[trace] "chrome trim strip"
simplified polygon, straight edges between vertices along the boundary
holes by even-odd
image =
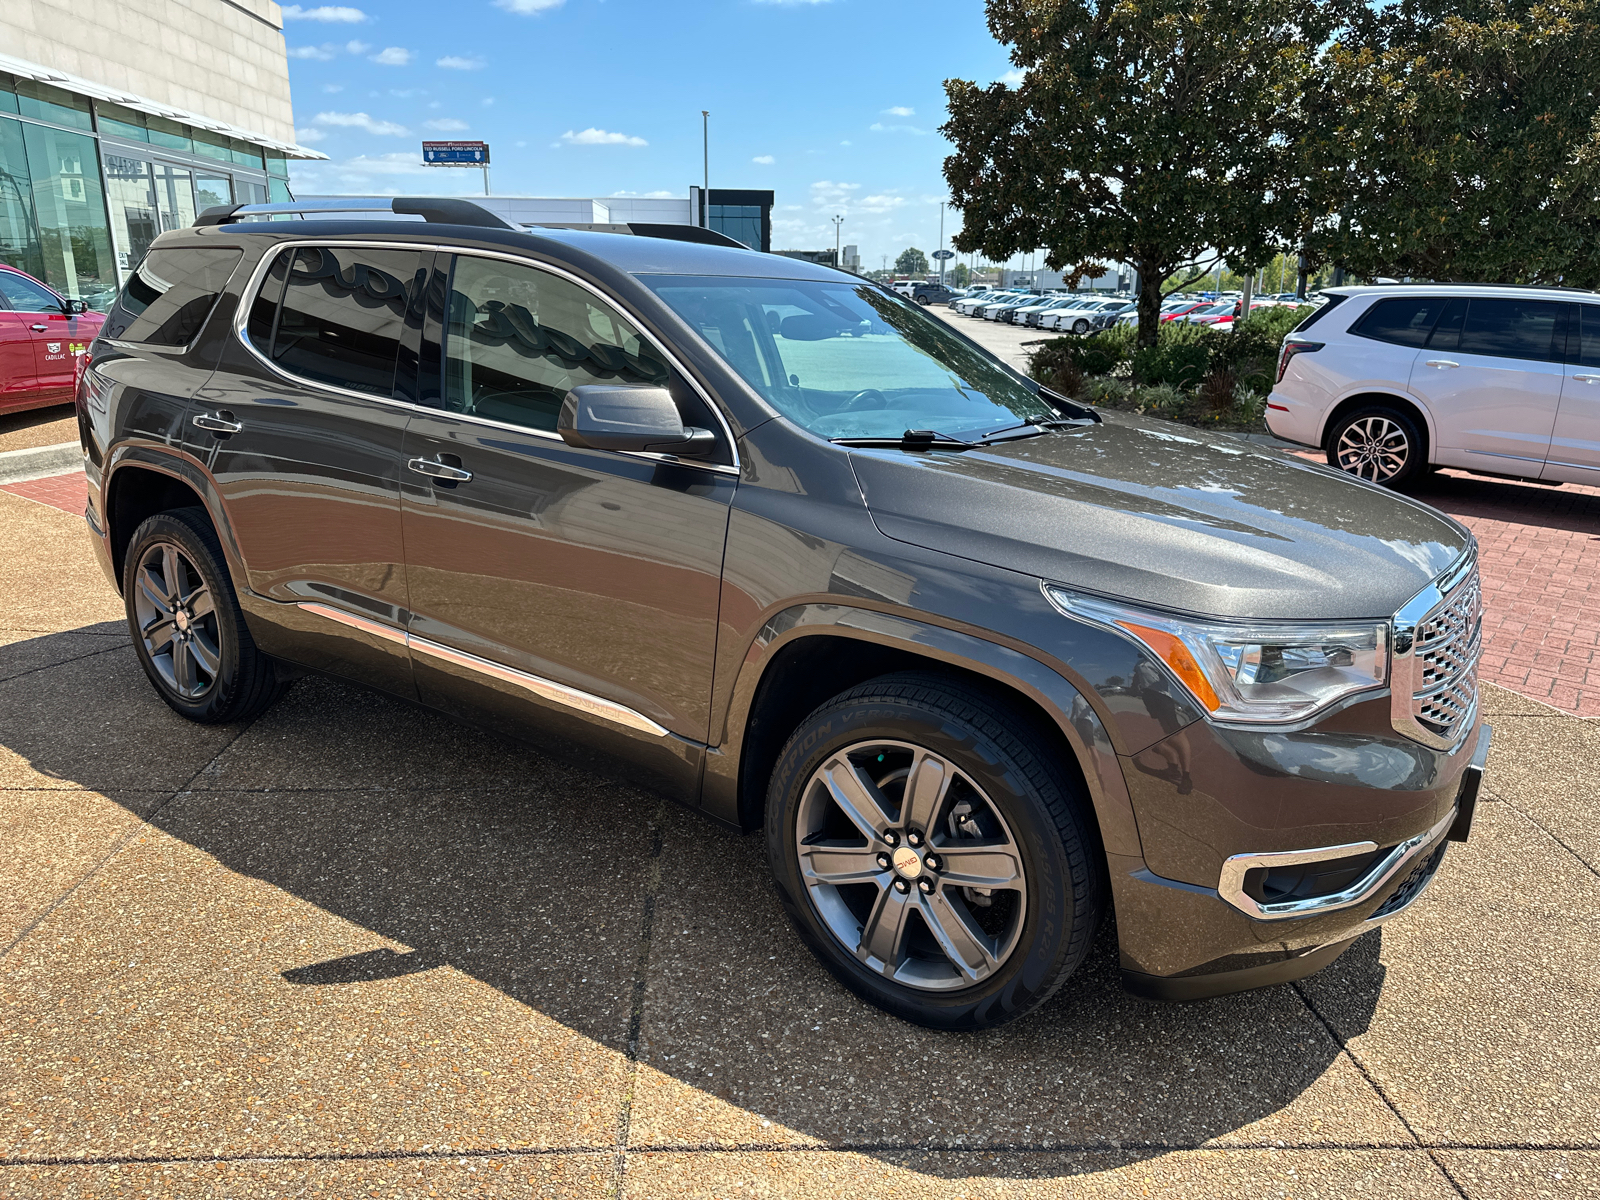
[[[615,308],[636,325],[638,334],[657,350],[703,400],[720,425],[734,460],[732,465],[707,463],[648,452],[611,452],[652,461],[663,461],[737,476],[742,472],[737,442],[720,407],[681,362],[625,305],[569,271],[518,255],[428,242],[324,239],[287,239],[275,243],[254,267],[243,291],[233,324],[235,336],[247,352],[276,375],[299,386],[323,390],[347,397],[374,402],[444,418],[462,420],[549,440],[562,441],[558,434],[403,401],[298,377],[275,364],[254,345],[247,333],[250,310],[271,264],[282,250],[321,246],[419,251],[491,258],[548,272],[575,284]]]
[[[668,736],[670,731],[644,715],[613,701],[463,652],[382,623],[363,618],[320,603],[298,602],[298,608],[359,631],[371,634],[427,655],[512,684],[562,706],[658,737]]]
[[[413,634],[408,636],[408,641],[413,650],[523,688],[547,700],[605,720],[660,737],[668,736],[669,730],[634,710],[606,699],[439,644]]]
[[[1364,876],[1340,892],[1299,900],[1263,904],[1243,892],[1245,875],[1251,869],[1293,865],[1335,859],[1376,850],[1377,844],[1369,841],[1297,851],[1233,855],[1223,863],[1217,890],[1221,898],[1250,917],[1260,920],[1279,920],[1317,916],[1353,907],[1362,903],[1426,850],[1432,849],[1447,832],[1455,820],[1456,811],[1453,805],[1451,811],[1431,828],[1397,845]]]
[[[315,602],[298,602],[297,607],[308,612],[351,628],[403,646],[407,645],[408,637],[406,632],[393,626],[373,620],[356,616],[345,611]]]

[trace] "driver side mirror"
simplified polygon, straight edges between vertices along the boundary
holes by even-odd
[[[558,419],[557,432],[568,445],[598,450],[655,452],[692,457],[708,454],[716,445],[715,433],[708,429],[684,426],[675,402],[665,387],[591,384],[573,388],[567,393]]]
[[[66,299],[63,303],[63,307],[66,314],[71,315],[82,314],[89,310],[88,302],[80,299]]]

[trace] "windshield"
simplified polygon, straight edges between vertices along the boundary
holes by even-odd
[[[823,438],[900,438],[907,430],[928,430],[964,440],[1026,422],[1063,416],[1028,381],[909,302],[869,285],[827,281],[765,280],[734,277],[641,276],[669,307],[694,328],[757,393],[789,419]]]

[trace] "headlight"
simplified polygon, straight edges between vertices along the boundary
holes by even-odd
[[[1386,622],[1271,622],[1231,623],[1184,619],[1126,607],[1045,585],[1045,595],[1063,612],[1113,629],[1149,650],[1217,721],[1281,723],[1297,722],[1353,693],[1384,686],[1388,679],[1388,626]]]

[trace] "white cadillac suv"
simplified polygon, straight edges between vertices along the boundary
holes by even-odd
[[[1600,485],[1600,293],[1567,289],[1459,284],[1423,284],[1330,288],[1327,302],[1285,338],[1265,419],[1275,436],[1324,450],[1331,465],[1385,486],[1404,487],[1432,467],[1442,466],[1516,479]]]

